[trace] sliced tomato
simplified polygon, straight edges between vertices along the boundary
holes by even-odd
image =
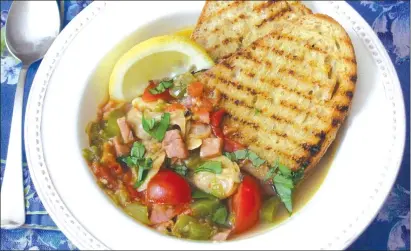
[[[150,82],[150,83],[146,89],[145,90],[142,97],[143,101],[147,102],[151,102],[161,99],[165,101],[169,101],[173,99],[173,98],[170,94],[168,89],[163,92],[164,93],[156,94],[152,94],[150,91],[150,89],[154,88],[158,85],[153,82]]]
[[[191,190],[189,185],[187,181],[182,177],[174,172],[170,170],[160,170],[151,180],[148,185],[147,190],[147,198],[149,202],[156,204],[160,204],[175,205],[187,203],[191,202]]]
[[[222,120],[225,114],[226,113],[224,109],[219,109],[211,114],[211,119],[210,123],[212,128],[212,130],[215,136],[223,139],[224,137],[224,135],[221,126]]]
[[[258,223],[261,205],[261,189],[257,180],[251,176],[247,175],[244,178],[232,200],[232,209],[235,216],[234,228],[233,232],[237,234],[248,230]]]
[[[187,90],[189,95],[193,97],[200,97],[202,96],[204,87],[202,83],[198,82],[193,82],[188,86]]]
[[[224,151],[227,152],[234,152],[241,149],[245,149],[245,146],[238,142],[230,139],[226,137],[224,139]]]
[[[170,112],[178,110],[184,110],[186,109],[182,104],[178,103],[175,103],[171,104],[164,109],[169,112]]]

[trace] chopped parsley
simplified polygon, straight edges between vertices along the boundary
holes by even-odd
[[[146,158],[148,159],[143,159],[139,161],[139,165],[137,179],[136,183],[134,184],[134,188],[137,188],[141,186],[141,185],[144,181],[146,177],[147,173],[146,171],[151,169],[152,168],[152,164],[153,162],[151,158]]]
[[[170,113],[164,113],[161,117],[160,121],[157,121],[153,118],[149,119],[145,118],[144,114],[143,113],[142,121],[142,125],[144,130],[151,136],[159,141],[163,141],[166,132],[170,124]]]
[[[256,154],[250,150],[246,149],[242,149],[231,153],[227,152],[224,152],[224,156],[228,157],[231,161],[234,161],[247,159],[251,161],[254,167],[258,167],[265,163],[265,160],[262,159]]]
[[[134,185],[135,188],[138,188],[144,181],[147,174],[147,172],[146,171],[151,169],[152,168],[152,164],[153,162],[151,158],[144,158],[145,150],[145,146],[141,143],[136,141],[135,143],[134,141],[132,148],[130,152],[130,156],[120,157],[119,160],[126,164],[129,168],[134,168],[138,167],[137,181]]]
[[[173,80],[165,80],[167,81],[162,81],[155,87],[150,89],[149,92],[154,95],[159,94],[160,94],[166,91],[166,89],[173,87]]]
[[[145,148],[143,144],[139,142],[134,142],[133,147],[132,145],[131,153],[130,155],[134,157],[139,159],[143,158],[143,157],[145,153]]]
[[[177,173],[182,176],[186,176],[188,172],[188,168],[184,165],[173,165],[171,168]]]
[[[268,171],[265,178],[264,177],[264,182],[271,180],[274,185],[276,191],[278,196],[282,202],[285,206],[289,213],[292,213],[293,208],[292,207],[292,195],[296,184],[303,178],[304,174],[304,169],[306,168],[301,168],[297,171],[292,171],[284,165],[280,163],[278,157],[274,164]]]
[[[222,172],[222,166],[221,162],[217,161],[207,161],[195,169],[194,173],[203,172],[210,172],[216,174],[221,174]]]
[[[261,112],[261,110],[256,108],[255,107],[254,113],[255,115],[259,115]]]
[[[297,182],[303,178],[304,174],[304,167],[295,172],[292,171],[284,165],[280,163],[278,159],[277,159],[274,165],[269,172],[272,178],[272,181],[279,197],[285,206],[289,213],[292,213],[293,208],[292,207],[292,197],[293,191]],[[274,176],[273,174],[278,168],[278,172]]]

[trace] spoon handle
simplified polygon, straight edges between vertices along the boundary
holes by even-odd
[[[20,73],[18,83],[16,88],[13,112],[8,148],[7,158],[1,190],[1,227],[3,228],[10,229],[19,227],[25,223],[25,204],[23,180],[22,155],[22,115],[24,86],[28,67],[27,66],[23,66]]]

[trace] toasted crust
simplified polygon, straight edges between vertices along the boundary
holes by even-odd
[[[238,50],[249,45],[257,39],[269,33],[277,21],[282,20],[291,20],[307,14],[312,14],[311,10],[306,7],[298,1],[207,1],[202,11],[192,35],[192,39],[204,47],[212,58],[217,61],[227,57]]]
[[[218,105],[227,111],[228,115],[224,122],[228,126],[237,128],[236,132],[229,137],[246,145],[269,163],[274,163],[277,159],[294,171],[304,166],[308,172],[316,165],[333,141],[351,106],[357,77],[357,68],[354,51],[350,38],[342,26],[329,16],[320,14],[310,14],[295,19],[277,22],[270,33],[235,53],[210,69],[197,75],[198,79],[204,83],[208,92],[221,92],[221,99]]]

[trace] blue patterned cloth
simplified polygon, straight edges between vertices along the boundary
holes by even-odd
[[[400,79],[406,105],[407,123],[407,139],[404,156],[400,172],[396,182],[382,209],[369,227],[347,250],[410,250],[410,144],[409,140],[410,136],[409,128],[410,116],[410,13],[410,1],[350,1],[349,3],[361,14],[372,27],[382,41],[394,64]],[[24,179],[26,202],[26,224],[23,228],[15,230],[1,230],[1,250],[72,250],[77,249],[58,229],[44,208],[33,185],[24,159]],[[10,1],[1,1],[1,134],[1,167],[0,184],[3,176],[6,161],[7,149],[15,87],[17,82],[21,64],[9,54],[4,45],[5,22],[11,3]],[[65,26],[70,21],[92,1],[65,1],[59,2],[63,15],[63,22]],[[25,102],[33,78],[40,62],[37,62],[30,67],[28,74],[25,91]]]

